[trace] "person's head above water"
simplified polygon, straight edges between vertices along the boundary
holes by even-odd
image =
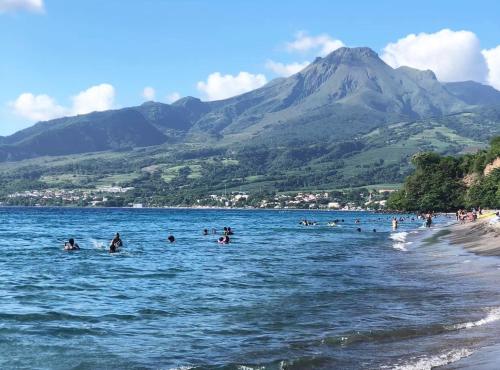
[[[68,241],[69,244],[73,246],[74,244],[74,239],[72,238],[71,237]]]
[[[117,239],[118,237],[119,239],[120,235],[117,231],[116,236]]]
[[[169,237],[167,238],[172,244],[175,240],[175,237],[173,235],[169,235]]]

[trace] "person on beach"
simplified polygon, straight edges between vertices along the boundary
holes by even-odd
[[[80,248],[78,244],[74,242],[74,240],[75,239],[71,238],[68,240],[69,241],[64,243],[64,250],[79,250]]]
[[[169,235],[167,239],[170,243],[174,243],[175,241],[175,237],[173,235]]]
[[[109,250],[110,253],[114,253],[117,252],[118,248],[124,245],[120,237],[120,234],[118,233],[117,232],[115,236],[110,243]]]

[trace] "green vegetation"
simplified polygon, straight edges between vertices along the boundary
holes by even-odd
[[[407,177],[402,189],[392,194],[389,199],[387,204],[389,208],[401,210],[420,211],[449,211],[461,208],[479,207],[488,208],[500,208],[500,136],[491,140],[489,149],[480,151],[475,154],[469,154],[458,157],[443,156],[430,152],[419,153],[413,157],[412,161],[415,166],[415,172]]]

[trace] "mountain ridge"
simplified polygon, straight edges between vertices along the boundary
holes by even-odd
[[[185,97],[171,104],[147,102],[139,106],[63,118],[42,122],[8,136],[0,138],[0,161],[10,161],[46,155],[59,155],[144,147],[166,144],[170,145],[192,143],[211,145],[230,145],[265,142],[274,145],[282,145],[299,140],[312,143],[317,141],[340,142],[391,123],[444,116],[469,110],[473,107],[500,103],[500,92],[486,86],[470,82],[448,84],[439,82],[432,71],[421,71],[407,67],[391,68],[370,47],[350,48],[343,47],[322,58],[317,58],[301,71],[287,78],[276,79],[257,89],[227,99],[205,102],[193,97]]]

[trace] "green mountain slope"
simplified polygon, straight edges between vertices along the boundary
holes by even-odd
[[[410,157],[418,151],[431,150],[446,154],[472,152],[484,147],[492,136],[500,134],[500,92],[486,86],[472,82],[441,84],[431,71],[420,71],[405,67],[394,69],[385,64],[374,52],[366,48],[342,48],[323,58],[318,58],[302,71],[288,78],[276,79],[259,89],[226,100],[206,102],[191,97],[183,98],[171,105],[151,102],[135,107],[58,119],[37,124],[8,137],[0,138],[0,198],[4,199],[19,190],[56,188],[61,189],[92,189],[106,185],[117,185],[135,188],[123,196],[128,200],[156,204],[189,204],[195,199],[209,194],[240,190],[252,192],[277,191],[324,190],[400,182],[411,169]]]

